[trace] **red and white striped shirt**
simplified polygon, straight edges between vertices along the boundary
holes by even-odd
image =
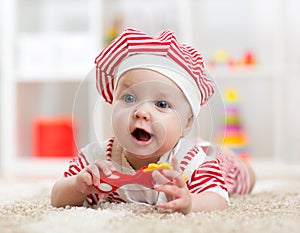
[[[207,191],[211,191],[217,193],[229,202],[228,194],[238,193],[241,194],[249,192],[249,178],[245,167],[232,157],[232,155],[227,155],[221,152],[213,159],[207,161],[207,157],[199,145],[193,145],[187,140],[183,141],[175,147],[177,147],[174,154],[177,158],[180,164],[181,169],[188,177],[186,184],[191,193],[201,193]],[[112,138],[100,144],[96,143],[90,144],[81,150],[76,158],[70,161],[68,167],[64,173],[65,178],[66,177],[75,175],[91,163],[99,159],[111,159],[111,153],[114,138]],[[162,195],[153,190],[145,189],[141,186],[137,189],[124,189],[120,188],[114,192],[111,192],[106,199],[108,202],[135,202],[149,204],[155,204],[161,201],[165,201],[164,195]],[[86,197],[86,205],[90,206],[97,205],[99,200],[97,194],[92,193]],[[163,155],[160,162],[168,162],[165,160],[171,156],[168,155]]]

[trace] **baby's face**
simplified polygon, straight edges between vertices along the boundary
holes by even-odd
[[[119,144],[130,154],[137,158],[154,159],[159,157],[174,147],[180,138],[191,125],[192,119],[192,115],[189,104],[184,95],[175,83],[160,73],[146,69],[132,69],[123,74],[120,78],[114,95],[114,99],[112,117],[112,122],[114,135]]]

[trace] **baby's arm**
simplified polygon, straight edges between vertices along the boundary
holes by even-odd
[[[54,185],[52,189],[51,198],[51,202],[53,206],[58,207],[63,207],[68,205],[73,206],[82,206],[85,199],[88,194],[93,193],[97,193],[100,199],[104,198],[107,194],[98,193],[94,186],[94,185],[98,186],[100,181],[100,168],[104,173],[107,176],[111,175],[111,171],[115,171],[115,168],[110,161],[101,161],[99,160],[92,164],[86,167],[82,170],[76,175],[64,178],[60,178]]]
[[[78,175],[68,177],[64,178],[60,178],[60,179],[56,181],[52,189],[51,196],[51,204],[55,207],[64,207],[68,205],[73,206],[82,206],[85,198],[85,194],[79,191],[78,188],[77,181],[77,177]]]
[[[207,191],[205,192],[197,194],[193,193],[192,194],[192,206],[191,211],[195,212],[200,211],[220,210],[222,210],[228,208],[228,204],[226,200],[218,194],[214,192]]]

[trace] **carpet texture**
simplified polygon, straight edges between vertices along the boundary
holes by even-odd
[[[280,233],[284,232],[295,233],[300,231],[300,185],[298,181],[297,182],[274,186],[260,183],[257,190],[253,194],[242,196],[235,196],[231,197],[231,204],[228,210],[197,213],[192,213],[185,216],[178,213],[172,213],[152,207],[132,204],[112,204],[104,203],[98,210],[83,208],[84,207],[53,208],[50,204],[49,194],[52,182],[41,182],[24,183],[12,185],[11,182],[1,183],[0,194],[0,233],[6,233],[10,232],[15,233],[45,233],[62,232],[66,233],[83,232],[93,233],[99,232],[104,233],[113,232],[117,233],[130,232],[138,232],[147,233],[162,232],[166,233],[170,232],[194,232],[209,233],[226,232],[230,233],[239,232],[247,233],[254,232],[276,232]]]

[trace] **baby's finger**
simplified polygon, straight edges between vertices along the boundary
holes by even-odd
[[[170,180],[168,179],[162,174],[157,170],[154,170],[152,173],[152,177],[156,184],[155,186],[157,186],[165,184],[170,182]]]
[[[92,175],[88,172],[84,170],[82,170],[76,177],[76,187],[79,192],[83,194],[86,193],[89,188],[93,184]]]
[[[113,163],[110,163],[108,164],[111,170],[112,171],[116,171],[117,170]]]
[[[174,178],[174,184],[181,188],[187,187],[186,186],[186,181],[183,175],[185,174],[181,174],[177,176]]]
[[[182,187],[182,188],[186,186],[186,179],[185,181],[186,176],[183,174],[177,159],[176,157],[172,156],[172,164],[175,171],[179,172],[180,175],[177,176],[175,180],[177,186]]]
[[[177,158],[174,156],[172,156],[171,161],[172,161],[172,165],[174,170],[181,173],[182,171],[178,162]]]
[[[89,186],[93,184],[92,175],[90,172],[82,172],[81,174],[76,177],[79,177],[80,181],[86,184],[86,185],[90,185]]]
[[[182,191],[179,187],[169,184],[163,184],[165,185],[156,186],[155,189],[156,191],[163,192],[168,196],[176,197],[180,197],[181,196],[183,192]]]
[[[112,173],[111,164],[112,166],[111,162],[107,161],[96,161],[95,163],[98,167],[99,168],[102,170],[105,176],[110,176]]]
[[[184,199],[174,199],[174,200],[167,202],[160,203],[159,206],[160,208],[167,209],[174,211],[178,211],[183,213],[184,214],[188,214],[190,210],[189,204],[188,206],[186,202]]]
[[[177,186],[182,188],[186,186],[186,184],[183,174],[178,172],[174,170],[164,169],[162,172],[164,176],[171,180],[172,180],[173,184]]]
[[[181,175],[182,174],[174,170],[168,169],[164,169],[160,172],[162,172],[162,174],[170,180],[172,180],[176,178],[176,177]]]
[[[90,174],[92,178],[92,183],[97,186],[98,184],[99,186],[100,178],[100,173],[98,167],[94,165],[91,165],[85,168],[85,169],[89,174],[90,172]]]

